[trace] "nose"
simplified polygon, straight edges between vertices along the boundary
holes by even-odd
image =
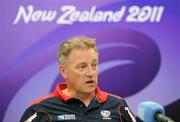
[[[89,66],[87,72],[87,77],[91,78],[96,75],[97,71],[97,69],[92,67],[93,66]]]

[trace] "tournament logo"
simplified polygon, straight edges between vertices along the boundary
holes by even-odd
[[[103,119],[111,119],[110,114],[111,116],[111,112],[107,110],[102,110],[101,113],[101,117],[102,115]]]
[[[75,114],[66,114],[62,115],[58,115],[57,118],[59,120],[76,120]]]

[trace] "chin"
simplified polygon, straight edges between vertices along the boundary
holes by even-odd
[[[85,93],[89,94],[94,93],[95,89],[96,88],[87,88],[89,89],[85,89],[84,92]]]

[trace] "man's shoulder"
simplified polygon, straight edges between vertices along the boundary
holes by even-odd
[[[49,99],[56,97],[57,96],[53,93],[50,93],[50,94],[37,99],[32,102],[30,106],[33,106],[41,103],[48,100]]]
[[[118,102],[116,103],[122,102],[120,103],[125,103],[125,102],[124,98],[118,95],[113,94],[109,93],[107,93],[108,95],[108,101],[113,102]]]
[[[108,95],[109,96],[115,99],[119,100],[123,100],[123,96],[122,98],[121,96],[109,93],[107,93]]]

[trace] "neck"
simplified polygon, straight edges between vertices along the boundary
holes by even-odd
[[[63,93],[74,98],[76,98],[83,102],[86,106],[87,107],[92,99],[95,95],[94,91],[93,93],[81,93],[73,91],[67,88],[64,90],[63,89]]]

